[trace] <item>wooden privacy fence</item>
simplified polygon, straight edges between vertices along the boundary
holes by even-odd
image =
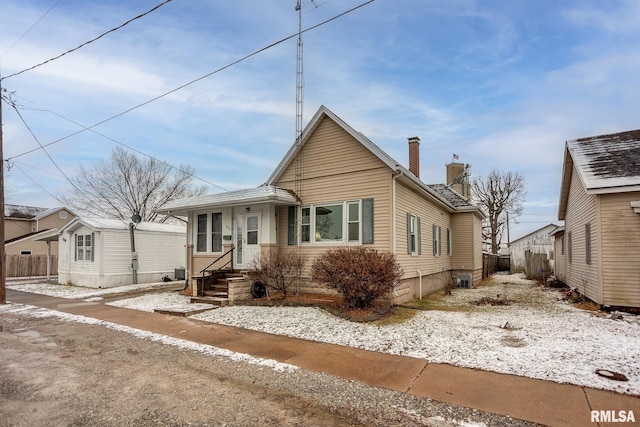
[[[497,272],[499,268],[500,256],[496,254],[485,253],[483,255],[483,269],[482,278],[484,279],[488,277]]]
[[[5,260],[6,258],[6,277],[20,277],[43,276],[47,276],[47,255],[6,255]],[[51,255],[50,275],[58,275],[58,255]]]

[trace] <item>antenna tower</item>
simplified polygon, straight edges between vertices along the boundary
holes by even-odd
[[[295,192],[299,205],[301,199],[303,170],[303,161],[301,149],[301,139],[303,128],[304,81],[303,62],[302,20],[302,0],[297,0],[295,9],[298,13],[298,29],[296,73],[296,121],[295,158]]]

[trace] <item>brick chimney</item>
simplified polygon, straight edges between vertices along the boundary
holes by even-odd
[[[409,169],[415,176],[419,178],[420,169],[419,160],[420,155],[419,148],[420,141],[419,137],[408,137],[409,151]]]

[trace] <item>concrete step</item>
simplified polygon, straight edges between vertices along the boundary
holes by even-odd
[[[196,297],[191,297],[190,300],[191,303],[201,303],[210,304],[221,307],[228,305],[228,298],[217,297],[211,296],[198,296]]]

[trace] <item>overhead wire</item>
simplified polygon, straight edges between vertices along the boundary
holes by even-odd
[[[130,19],[122,24],[103,33],[96,37],[58,55],[35,65],[4,77],[0,78],[0,81],[19,75],[25,72],[29,71],[53,61],[58,59],[68,54],[78,50],[83,47],[98,40],[107,35],[122,28],[130,23],[147,15],[153,12],[173,0],[165,0],[165,1],[157,5],[151,9],[135,17]]]
[[[34,28],[61,2],[61,0],[57,0],[39,19],[26,30],[23,34],[0,55],[0,59],[14,47]]]
[[[166,92],[110,117],[73,133],[43,145],[42,148],[47,147],[65,140],[79,134],[113,120],[167,96],[209,77],[223,71],[284,42],[299,36],[299,34],[306,33],[340,18],[375,1],[376,0],[369,0],[348,10],[305,29],[300,32],[296,32],[277,41],[256,50],[228,64]],[[11,157],[16,158],[33,152],[39,150],[39,148],[35,148]]]

